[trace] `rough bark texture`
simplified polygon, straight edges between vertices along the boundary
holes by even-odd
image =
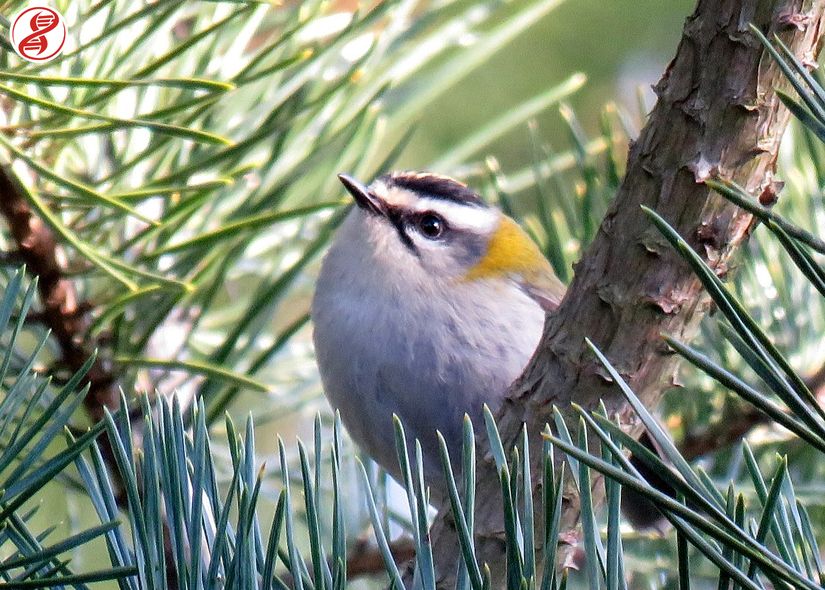
[[[626,176],[590,247],[575,268],[575,277],[558,311],[547,319],[542,344],[498,415],[503,441],[515,445],[523,423],[527,423],[535,449],[554,404],[568,412],[571,401],[593,409],[601,400],[631,433],[638,434],[638,422],[583,341],[588,336],[607,356],[646,405],[654,407],[665,389],[675,384],[676,361],[659,337],[662,332],[690,341],[709,303],[697,279],[641,212],[641,204],[654,209],[679,231],[720,276],[727,273],[730,257],[748,234],[752,217],[710,192],[702,181],[713,176],[734,180],[755,195],[774,188],[774,171],[779,142],[789,117],[773,89],[787,85],[776,67],[747,26],[752,22],[770,37],[775,33],[806,63],[813,63],[819,48],[825,0],[700,0],[694,14],[687,19],[677,53],[655,90],[659,99],[637,141],[630,148]],[[491,458],[479,453],[476,530],[479,557],[503,576],[505,563],[498,479]],[[441,513],[432,530],[440,586],[452,586],[459,549],[450,517]],[[574,526],[579,514],[575,493],[568,491],[562,520],[567,527]]]

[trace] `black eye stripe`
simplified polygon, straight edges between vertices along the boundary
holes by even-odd
[[[405,213],[397,207],[387,207],[385,215],[388,220],[396,229],[400,239],[405,246],[413,253],[417,256],[419,256],[418,250],[414,243],[406,231],[407,221]]]
[[[407,231],[411,228],[424,237],[430,240],[441,239],[447,231],[452,229],[449,223],[438,213],[434,211],[412,211],[393,206],[385,205],[384,216],[391,223],[398,233],[399,238],[406,248],[418,257],[420,257],[420,253],[418,248]],[[429,235],[420,227],[421,222],[430,216],[436,218],[441,225],[441,230],[437,236]]]

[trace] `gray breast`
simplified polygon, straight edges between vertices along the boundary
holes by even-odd
[[[322,273],[313,306],[314,342],[325,393],[334,408],[338,410],[352,438],[392,474],[398,474],[391,417],[399,414],[410,438],[420,439],[425,457],[425,477],[437,504],[444,493],[435,430],[443,432],[455,464],[460,452],[463,414],[470,414],[477,432],[483,432],[482,404],[497,407],[505,391],[527,363],[540,338],[545,313],[515,286],[500,281],[452,284],[448,296],[435,289],[425,297],[392,296],[383,291],[376,297],[376,286],[357,282],[334,281]],[[335,282],[334,289],[323,281]]]

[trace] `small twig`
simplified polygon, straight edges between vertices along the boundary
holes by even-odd
[[[746,408],[743,412],[733,415],[727,412],[722,419],[710,425],[699,433],[688,433],[679,445],[682,455],[689,461],[725,448],[743,439],[754,428],[760,425],[771,423],[770,417],[753,408]]]
[[[351,581],[357,577],[385,574],[386,570],[381,552],[375,545],[366,538],[357,540],[349,552],[346,563],[347,581]],[[414,541],[408,537],[403,537],[390,542],[389,547],[396,564],[401,565],[411,561],[415,556],[415,550]],[[293,587],[293,577],[289,571],[282,571],[277,576],[289,587]],[[333,564],[329,563],[331,569]]]
[[[720,420],[698,433],[688,433],[680,444],[680,451],[688,461],[723,449],[743,439],[756,427],[771,423],[770,417],[750,407],[741,412],[729,412]],[[825,363],[819,369],[805,378],[806,385],[815,396],[817,400],[823,403],[825,395]]]
[[[807,386],[821,404],[825,401],[825,375],[825,363],[820,368],[808,377],[805,381]]]
[[[359,540],[350,552],[347,559],[347,577],[350,581],[356,577],[379,574],[386,571],[382,555],[376,546],[367,540]],[[408,537],[403,537],[390,542],[390,550],[397,565],[403,564],[415,557],[415,546],[413,540]]]

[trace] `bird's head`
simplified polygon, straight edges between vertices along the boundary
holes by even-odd
[[[517,285],[546,309],[557,307],[565,288],[556,277],[546,259],[536,245],[518,224],[495,207],[486,204],[477,193],[461,182],[448,177],[429,173],[396,172],[381,176],[368,186],[345,174],[338,176],[357,204],[357,217],[362,235],[379,258],[396,265],[399,271],[414,269],[437,281],[503,280]]]

